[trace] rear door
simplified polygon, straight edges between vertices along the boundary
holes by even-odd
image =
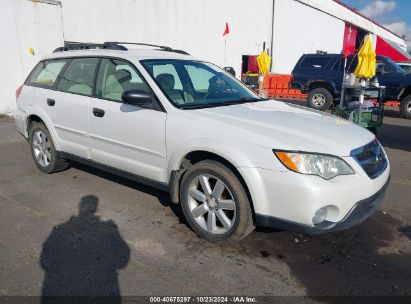
[[[165,131],[167,114],[157,107],[145,108],[122,103],[121,96],[123,92],[132,89],[151,93],[151,90],[137,70],[132,64],[124,60],[109,58],[103,58],[100,64],[96,83],[95,96],[91,102],[89,111],[90,119],[90,135],[91,157],[94,161],[159,182],[166,182],[166,158]]]
[[[93,93],[93,86],[94,78],[98,61],[98,58],[76,58],[71,60],[61,75],[55,91],[50,91],[47,97],[47,107],[48,111],[60,140],[60,145],[64,152],[70,153],[82,157],[89,158],[89,140],[88,136],[89,110],[90,100]]]

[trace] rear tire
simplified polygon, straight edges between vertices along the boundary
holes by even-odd
[[[326,110],[332,105],[333,101],[333,96],[330,91],[324,88],[317,88],[309,92],[308,98],[307,102],[309,107],[317,110],[324,111]]]
[[[409,95],[408,95],[401,100],[400,109],[401,118],[402,117],[407,119],[411,119],[411,94]]]
[[[39,122],[33,122],[30,129],[29,134],[29,140],[31,152],[34,161],[39,170],[43,172],[48,174],[57,172],[65,170],[69,165],[68,161],[60,157],[59,156],[53,142],[50,134],[47,128],[43,123]]]
[[[233,172],[221,163],[210,160],[204,160],[194,165],[184,174],[180,188],[180,200],[184,214],[191,228],[201,237],[207,240],[215,243],[226,244],[237,242],[249,235],[254,229],[252,211],[248,197],[241,183]]]

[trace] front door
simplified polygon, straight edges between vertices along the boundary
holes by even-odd
[[[380,73],[376,77],[378,78],[379,84],[386,87],[385,94],[385,100],[395,100],[398,90],[399,86],[402,82],[402,78],[405,76],[397,69],[399,67],[393,66],[395,63],[390,64],[390,63],[383,59],[377,58],[377,70]]]
[[[143,108],[122,103],[121,96],[124,91],[133,89],[147,92],[151,91],[141,76],[132,64],[123,60],[107,58],[101,60],[96,82],[96,91],[90,107],[90,137],[91,157],[94,161],[159,182],[166,182],[166,161],[165,130],[167,114],[160,110],[152,108]]]

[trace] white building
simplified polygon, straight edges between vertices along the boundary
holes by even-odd
[[[273,55],[272,73],[289,74],[297,61],[302,54],[315,52],[319,50],[334,53],[341,53],[344,43],[355,43],[346,35],[353,30],[360,37],[368,32],[375,33],[389,44],[393,44],[400,49],[406,49],[405,40],[335,0],[143,0],[2,0],[2,8],[0,12],[1,41],[0,60],[3,71],[0,75],[0,113],[12,113],[15,106],[15,89],[22,84],[32,68],[42,57],[67,41],[93,42],[118,41],[148,42],[185,50],[194,56],[224,66],[233,66],[238,76],[242,72],[242,55],[257,55],[262,49],[264,43]],[[230,32],[225,40],[223,35],[227,21]]]

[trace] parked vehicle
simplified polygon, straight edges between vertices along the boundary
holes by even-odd
[[[411,62],[397,62],[397,63],[407,74],[410,73],[411,73]]]
[[[292,80],[289,87],[300,90],[304,93],[308,93],[308,98],[307,102],[310,107],[319,110],[327,110],[333,103],[337,103],[340,97],[343,79],[344,67],[344,57],[340,54],[306,54],[301,57],[294,68],[292,74]],[[393,61],[389,58],[384,56],[377,56],[377,68],[376,75],[380,85],[386,86],[385,101],[400,101],[400,111],[403,118],[411,119],[411,74],[408,74]],[[348,73],[353,73],[358,63],[358,56],[349,56],[347,59],[347,65]]]
[[[198,235],[210,241],[224,243],[237,241],[248,235],[256,225],[273,227],[307,233],[318,233],[345,229],[368,218],[381,202],[389,179],[390,165],[384,150],[372,133],[348,121],[302,107],[261,98],[235,78],[212,64],[197,60],[182,52],[168,48],[129,50],[121,43],[106,43],[102,45],[67,45],[48,56],[37,65],[17,93],[16,127],[28,141],[33,159],[37,167],[45,173],[54,173],[68,168],[70,161],[81,162],[168,191],[174,203],[180,203],[188,223]]]

